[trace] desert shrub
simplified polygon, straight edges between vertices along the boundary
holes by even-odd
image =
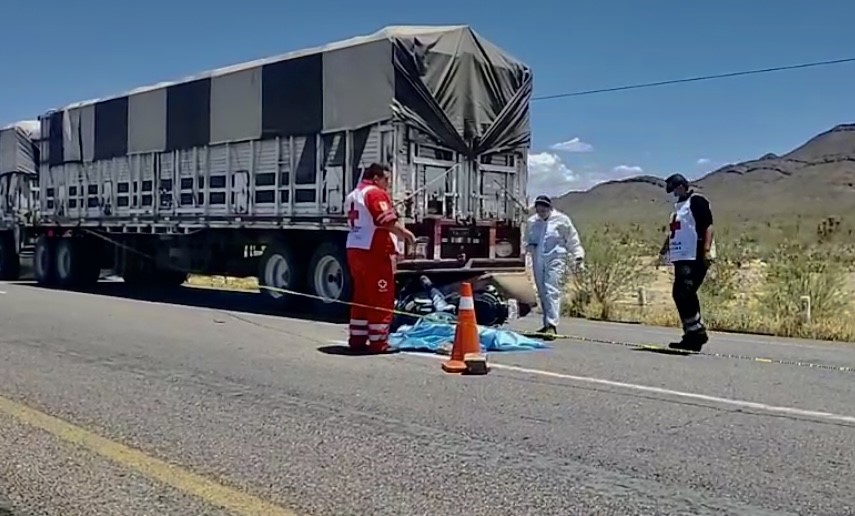
[[[650,274],[650,266],[644,260],[645,253],[649,255],[648,247],[636,239],[631,231],[620,231],[608,226],[598,232],[591,232],[582,236],[582,242],[586,252],[585,271],[573,275],[569,282],[569,302],[565,304],[566,310],[571,316],[594,316],[608,320],[614,314],[617,302],[621,297],[644,283]],[[597,313],[592,314],[593,308]]]
[[[847,310],[851,295],[846,285],[846,268],[831,256],[833,251],[822,247],[806,245],[792,241],[784,244],[771,256],[768,265],[760,305],[764,314],[777,329],[776,333],[793,336],[810,334],[810,329],[818,324],[827,324],[836,320],[848,318]],[[801,296],[810,296],[812,321],[809,325],[801,317],[802,311]]]
[[[699,293],[707,326],[712,330],[757,333],[835,340],[855,340],[855,308],[847,282],[855,253],[855,246],[848,244],[846,222],[805,220],[796,219],[794,223],[769,225],[765,232],[759,235],[723,221],[716,228],[717,256]],[[659,226],[646,232],[646,222],[618,227],[609,225],[580,229],[587,255],[587,272],[567,278],[567,299],[564,306],[566,315],[609,320],[640,321],[650,324],[679,327],[679,321],[672,303],[662,297],[661,281],[652,282],[655,275],[653,264],[662,238]],[[640,286],[647,288],[657,283],[655,301],[642,309],[630,300]],[[811,322],[802,321],[802,295],[811,298]]]
[[[702,304],[707,305],[716,305],[726,304],[736,299],[740,291],[740,282],[739,271],[749,258],[749,242],[740,238],[735,238],[730,230],[718,231],[715,238],[717,255],[715,260],[708,272],[704,282],[699,292]]]

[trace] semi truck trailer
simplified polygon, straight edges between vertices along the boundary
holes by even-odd
[[[36,222],[35,217],[38,210],[38,184],[40,125],[38,121],[23,121],[0,128],[0,280],[17,280],[21,270],[21,251],[25,246]]]
[[[110,97],[73,104],[44,113],[28,133],[16,127],[14,139],[24,148],[29,137],[32,160],[11,175],[33,181],[19,191],[10,212],[5,206],[1,242],[15,261],[26,242],[33,242],[33,270],[38,283],[61,288],[81,287],[96,282],[102,269],[112,269],[130,285],[180,285],[190,271],[205,275],[257,276],[263,297],[283,307],[309,302],[294,292],[312,295],[313,311],[330,316],[344,315],[351,290],[344,245],[349,225],[344,198],[360,179],[361,171],[375,161],[391,166],[392,196],[405,223],[419,238],[397,261],[397,281],[428,276],[436,287],[466,280],[518,301],[523,312],[534,303],[534,293],[526,278],[523,239],[532,70],[466,26],[394,26],[369,35],[224,68]],[[11,264],[0,272],[7,279],[17,275]]]

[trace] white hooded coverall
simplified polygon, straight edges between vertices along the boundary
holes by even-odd
[[[544,327],[548,325],[557,328],[560,315],[560,307],[563,291],[568,255],[572,257],[573,263],[584,258],[584,251],[577,231],[569,217],[554,208],[547,219],[543,219],[536,215],[530,218],[528,223],[526,241],[532,255],[532,263],[537,292],[542,307]]]

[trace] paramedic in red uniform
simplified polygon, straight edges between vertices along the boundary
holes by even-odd
[[[398,242],[400,238],[411,244],[416,240],[413,233],[406,229],[398,218],[388,191],[391,173],[388,167],[373,162],[363,173],[360,183],[347,197],[345,202],[350,228],[347,240],[347,259],[353,287],[353,294],[349,330],[349,346],[356,351],[366,351],[370,353],[382,353],[388,351],[388,337],[395,301],[394,262],[397,255],[402,253],[402,247]],[[375,310],[367,307],[380,308]]]

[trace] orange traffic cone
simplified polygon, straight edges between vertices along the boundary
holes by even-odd
[[[474,308],[474,301],[471,284],[465,281],[461,286],[456,330],[450,359],[442,363],[442,369],[449,373],[461,373],[468,372],[478,374],[487,374],[486,360],[481,353],[477,325]]]

